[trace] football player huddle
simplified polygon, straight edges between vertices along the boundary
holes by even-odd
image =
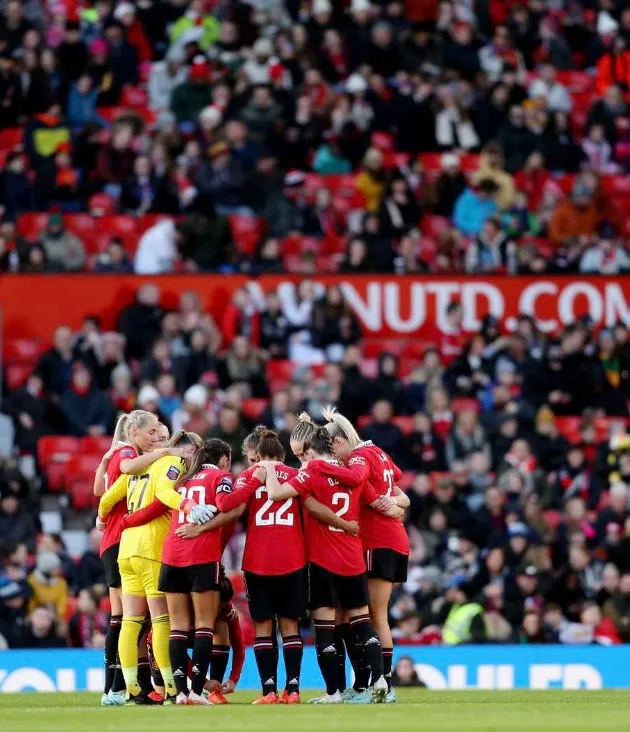
[[[173,435],[151,413],[138,409],[119,418],[112,444],[95,474],[94,491],[100,498],[97,526],[104,532],[101,553],[109,588],[112,613],[105,646],[105,684],[102,705],[141,704],[205,705],[226,704],[240,677],[244,656],[238,613],[231,604],[233,591],[220,560],[237,521],[244,515],[246,534],[242,566],[250,612],[255,628],[254,652],[263,692],[254,704],[300,704],[300,678],[303,650],[299,621],[310,612],[319,667],[325,684],[325,693],[310,702],[318,704],[394,703],[391,675],[393,643],[388,621],[388,607],[393,585],[406,580],[409,544],[402,518],[409,501],[397,485],[401,472],[388,455],[370,441],[362,441],[352,423],[332,407],[324,409],[322,426],[303,413],[291,435],[290,448],[301,464],[300,470],[285,465],[283,447],[276,433],[260,425],[245,440],[241,450],[249,467],[237,477],[233,475],[231,447],[220,439],[202,439],[195,433],[181,431]],[[287,680],[281,691],[278,684],[279,636],[281,640]],[[346,686],[346,654],[353,666],[354,684]],[[224,681],[231,647],[233,655],[230,677]]]

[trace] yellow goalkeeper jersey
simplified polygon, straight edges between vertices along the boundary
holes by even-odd
[[[99,505],[99,517],[106,518],[116,504],[126,496],[127,506],[129,513],[145,508],[156,499],[172,509],[178,510],[185,498],[173,489],[177,480],[186,469],[185,462],[179,457],[165,456],[156,461],[141,475],[121,475],[111,487],[101,497]],[[122,533],[119,551],[119,560],[137,556],[157,561],[161,561],[162,547],[170,525],[170,514],[163,515],[143,525],[126,528]]]

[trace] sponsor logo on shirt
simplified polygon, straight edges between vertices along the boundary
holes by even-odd
[[[311,476],[305,471],[301,471],[295,476],[295,480],[302,484]]]
[[[366,465],[366,459],[360,456],[355,456],[350,459],[348,464],[351,465],[357,464],[358,465]]]
[[[172,480],[177,480],[181,472],[178,468],[172,465],[168,468],[167,473],[167,478],[168,478]]]
[[[133,458],[134,456],[134,450],[130,448],[125,448],[120,451],[120,455],[121,459],[128,458]]]

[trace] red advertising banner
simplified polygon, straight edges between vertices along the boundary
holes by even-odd
[[[312,278],[326,285],[339,284],[363,328],[366,336],[421,337],[442,324],[447,304],[453,300],[461,301],[464,312],[464,330],[473,332],[479,328],[483,316],[490,313],[500,318],[507,330],[514,328],[516,316],[521,313],[533,314],[543,332],[551,332],[587,313],[599,324],[611,325],[620,320],[630,324],[630,277],[436,277],[354,276],[332,275]],[[36,337],[49,341],[57,325],[66,324],[76,329],[85,315],[91,313],[101,316],[104,328],[112,328],[120,311],[131,302],[141,284],[152,282],[161,289],[163,307],[175,308],[182,292],[192,290],[198,293],[206,310],[219,318],[235,289],[244,285],[261,294],[285,282],[299,282],[299,277],[276,275],[250,279],[240,275],[171,275],[149,278],[126,275],[80,275],[6,275],[0,278],[0,304],[4,337]]]

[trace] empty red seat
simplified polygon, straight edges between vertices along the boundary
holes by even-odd
[[[347,174],[341,174],[324,176],[324,185],[333,193],[348,197],[354,197],[357,192],[356,187],[356,175],[352,173]]]
[[[593,76],[584,71],[572,70],[565,71],[557,71],[557,80],[562,84],[567,87],[571,93],[580,93],[591,92],[594,87],[594,80]]]
[[[123,87],[123,88],[120,100],[121,105],[129,107],[139,107],[143,108],[148,106],[148,95],[146,90],[138,87],[128,86]]]
[[[5,365],[5,376],[7,388],[10,390],[21,388],[26,382],[28,378],[34,370],[34,366],[29,364],[14,364],[9,363]]]
[[[112,436],[102,435],[104,436],[87,436],[80,439],[80,446],[83,453],[91,455],[102,455],[110,449],[112,441]]]
[[[372,133],[371,140],[371,145],[383,152],[392,151],[394,150],[395,143],[393,135],[387,132],[377,131]]]
[[[19,127],[8,128],[0,129],[0,148],[4,150],[9,150],[21,144],[23,139],[23,128]]]
[[[442,153],[422,153],[419,157],[426,172],[433,172],[438,173],[441,169],[441,165]]]
[[[79,238],[83,237],[86,232],[91,233],[97,229],[96,219],[91,214],[85,213],[72,213],[64,215],[64,224],[67,230],[73,233]]]
[[[425,215],[420,222],[420,226],[423,233],[424,234],[431,239],[439,241],[443,234],[451,228],[451,225],[448,219],[444,217],[435,215]]]
[[[73,477],[68,478],[67,492],[69,495],[72,506],[77,510],[84,511],[98,506],[98,498],[94,495],[93,488],[93,480],[86,476],[82,476],[77,478]]]
[[[564,416],[556,417],[555,422],[558,429],[564,437],[571,442],[578,442],[580,438],[580,426],[582,421],[582,417]]]
[[[255,217],[235,215],[229,215],[228,220],[237,249],[242,253],[248,255],[252,255],[256,250],[257,245],[262,236],[264,228],[264,224],[263,220]]]
[[[19,235],[29,240],[37,240],[42,232],[47,226],[49,215],[48,213],[26,213],[19,216],[17,223],[17,230]]]
[[[297,366],[292,361],[286,360],[269,360],[266,365],[266,373],[267,379],[272,390],[282,389],[289,385],[293,378]]]
[[[451,402],[451,410],[455,413],[463,411],[472,411],[479,415],[481,408],[480,402],[476,399],[472,398],[460,397],[458,398],[454,398]]]
[[[250,419],[257,420],[266,408],[269,402],[269,399],[259,398],[249,398],[242,401],[242,408],[243,414]]]
[[[46,476],[49,488],[52,490],[60,490],[64,484],[67,465],[71,458],[79,452],[79,442],[75,437],[59,436],[41,437],[38,442],[38,460]]]
[[[41,352],[41,344],[38,339],[28,338],[7,338],[3,345],[3,352],[4,358],[7,362],[32,364],[37,361]]]

